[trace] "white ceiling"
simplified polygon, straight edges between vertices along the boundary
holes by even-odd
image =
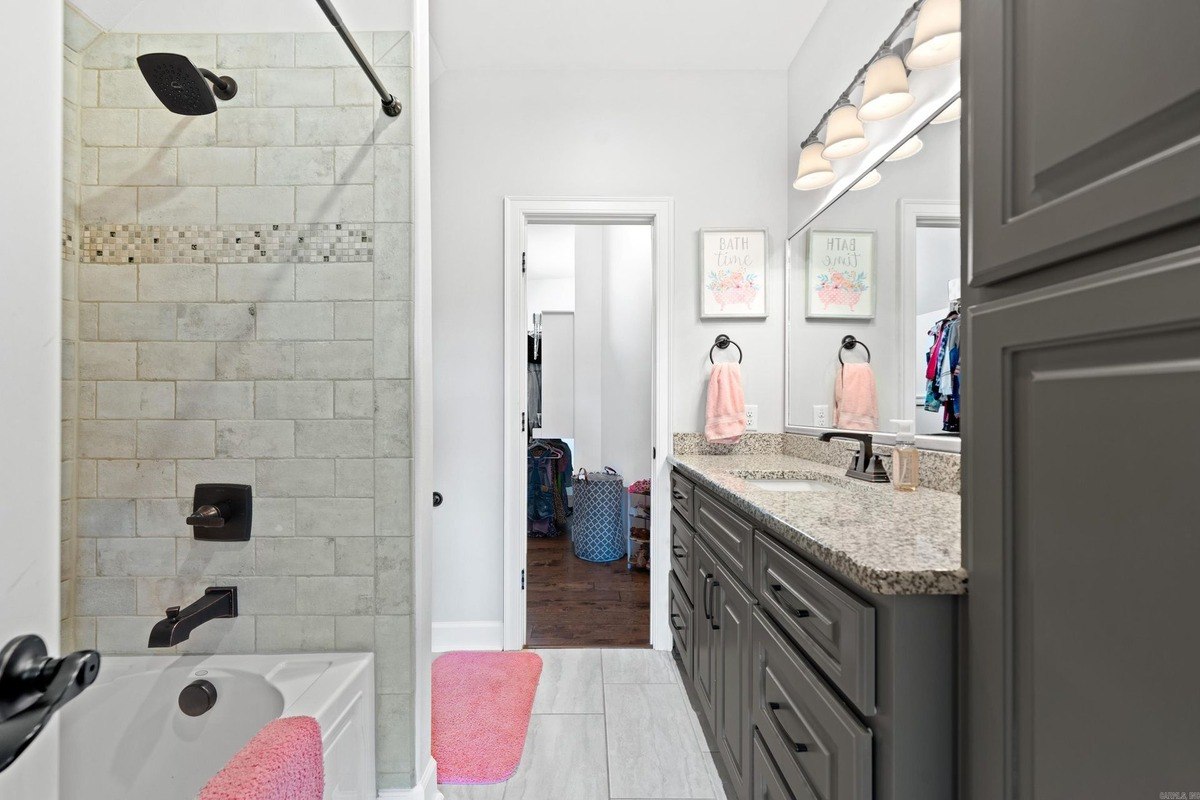
[[[575,257],[575,226],[558,224],[535,224],[527,226],[526,235],[527,278],[532,279],[553,279],[574,277]]]
[[[331,25],[313,0],[206,0],[202,3],[187,3],[180,0],[68,0],[72,5],[106,31],[141,32],[265,33],[276,32],[318,32],[332,30]],[[334,4],[348,27],[353,31],[410,29],[412,14],[410,0],[334,0]]]
[[[502,2],[495,0],[431,0],[431,35],[448,70],[479,68],[550,69],[786,70],[827,0],[608,0],[599,3],[582,0],[526,0]]]

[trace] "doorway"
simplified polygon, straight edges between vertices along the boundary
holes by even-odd
[[[670,200],[541,200],[509,198],[506,202],[506,406],[517,425],[506,427],[504,647],[670,647],[666,622],[666,456],[670,451],[667,356]]]

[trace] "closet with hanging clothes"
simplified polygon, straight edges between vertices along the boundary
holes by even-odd
[[[961,364],[960,359],[960,326],[959,301],[955,300],[946,317],[936,323],[928,332],[930,343],[926,358],[926,379],[925,410],[932,412],[941,411],[943,416],[942,430],[949,433],[958,433],[960,429],[961,400],[960,389]]]

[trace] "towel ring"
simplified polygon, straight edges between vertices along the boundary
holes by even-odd
[[[866,344],[858,340],[852,335],[847,335],[842,338],[840,347],[838,351],[838,359],[840,364],[845,365],[843,358],[843,351],[848,350],[852,350],[859,345],[866,351],[866,363],[870,364],[871,360],[870,351]]]
[[[714,349],[726,349],[731,345],[738,350],[738,364],[742,363],[743,355],[740,346],[725,334],[721,334],[716,337],[714,344],[710,349],[710,363],[716,364],[713,358]]]

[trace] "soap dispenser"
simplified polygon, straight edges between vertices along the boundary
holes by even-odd
[[[893,473],[892,478],[892,484],[897,491],[915,491],[919,485],[919,454],[915,444],[915,423],[911,420],[891,420],[897,426],[897,430],[892,458]]]

